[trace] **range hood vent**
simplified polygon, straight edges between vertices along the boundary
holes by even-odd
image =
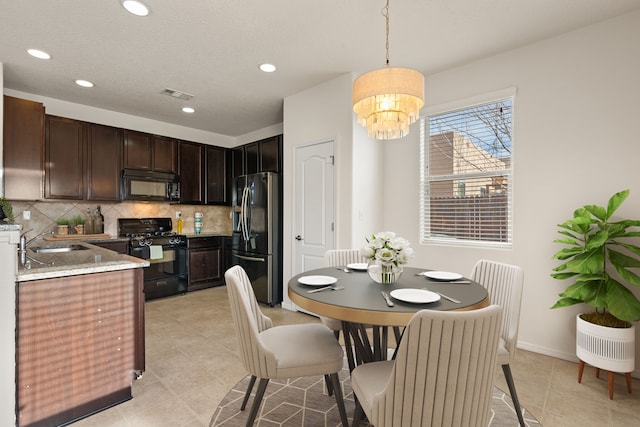
[[[191,100],[193,97],[193,95],[180,91],[168,88],[165,88],[161,93],[161,94],[184,100]]]

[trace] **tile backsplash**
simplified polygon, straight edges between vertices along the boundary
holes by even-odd
[[[71,218],[78,215],[85,216],[88,211],[94,212],[99,204],[104,218],[104,232],[114,237],[118,235],[117,224],[117,218],[169,217],[173,219],[173,228],[176,232],[177,221],[176,212],[181,212],[183,221],[183,234],[194,234],[195,213],[200,211],[203,215],[203,234],[212,233],[230,235],[232,231],[231,206],[181,205],[162,203],[124,202],[120,203],[88,202],[40,202],[8,201],[11,203],[16,224],[21,224],[28,237],[32,237],[47,231],[55,231],[57,226],[55,221],[60,218]],[[30,220],[23,219],[24,211],[30,211]]]

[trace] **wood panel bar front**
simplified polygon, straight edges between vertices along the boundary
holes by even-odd
[[[22,282],[17,285],[17,369],[17,418],[19,426],[48,426],[65,424],[131,398],[131,383],[144,369],[144,297],[142,293],[142,268]]]

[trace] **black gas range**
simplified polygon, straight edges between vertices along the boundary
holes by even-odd
[[[118,218],[118,237],[128,237],[130,241],[130,255],[150,261],[150,266],[143,269],[145,300],[148,300],[186,293],[188,280],[187,271],[187,241],[186,236],[178,234],[172,231],[172,218]]]

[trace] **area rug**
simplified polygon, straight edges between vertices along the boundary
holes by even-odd
[[[254,426],[285,427],[341,427],[340,419],[334,396],[327,396],[323,378],[307,377],[288,380],[271,380],[266,390],[262,405],[255,422]],[[222,400],[211,418],[209,427],[244,427],[253,401],[253,393],[245,411],[240,411],[240,407],[249,382],[250,376],[237,383],[233,388]],[[509,395],[494,387],[491,413],[489,427],[518,426],[518,421]],[[345,406],[350,423],[353,417],[354,403],[348,369],[343,369],[339,374],[345,395]],[[527,426],[542,426],[539,422],[527,411],[522,409]],[[257,381],[253,391],[257,390]]]

